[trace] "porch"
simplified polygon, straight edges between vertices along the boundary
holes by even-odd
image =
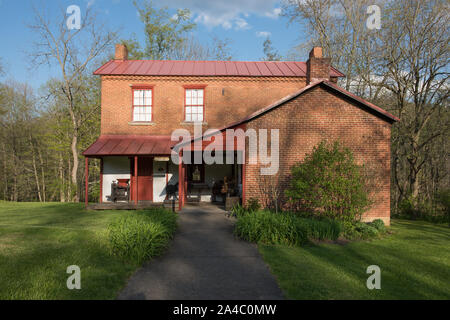
[[[85,157],[86,199],[88,194],[89,162],[90,157],[100,159],[100,190],[99,203],[88,205],[86,200],[86,208],[95,210],[124,209],[132,210],[158,206],[175,207],[179,210],[187,203],[213,203],[225,205],[229,207],[241,201],[243,192],[243,172],[245,165],[239,165],[236,160],[238,151],[219,151],[223,160],[207,165],[203,160],[203,150],[188,152],[184,152],[183,162],[174,163],[171,156],[173,143],[169,137],[152,136],[136,137],[125,136],[115,137],[101,137],[83,153]],[[232,163],[228,164],[225,159],[235,159]],[[134,150],[134,154],[129,153]]]

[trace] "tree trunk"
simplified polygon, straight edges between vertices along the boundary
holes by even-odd
[[[75,186],[75,194],[73,200],[75,202],[79,202],[79,194],[78,181],[77,176],[79,163],[78,156],[78,145],[77,147],[78,141],[78,137],[77,130],[74,130],[74,133],[72,139],[71,147],[73,163],[71,174],[71,181],[73,186]]]
[[[40,185],[37,169],[36,163],[34,146],[33,145],[31,136],[29,136],[29,141],[30,149],[32,154],[32,158],[33,172],[35,180],[38,196],[39,202],[42,202],[41,190]]]
[[[64,202],[66,201],[65,192],[65,181],[64,176],[63,159],[61,153],[59,153],[59,162],[58,167],[60,183],[61,183],[59,190],[60,194],[60,202]]]

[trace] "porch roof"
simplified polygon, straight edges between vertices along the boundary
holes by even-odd
[[[177,143],[176,141],[171,141],[171,136],[129,135],[101,135],[94,143],[83,152],[83,155],[88,157],[111,156],[158,155],[171,155],[171,147]]]

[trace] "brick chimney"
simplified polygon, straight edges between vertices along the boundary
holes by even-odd
[[[116,44],[115,49],[115,60],[119,60],[123,61],[128,59],[128,50],[125,44]]]
[[[323,80],[330,80],[330,69],[331,59],[322,57],[322,47],[314,47],[309,54],[309,58],[307,62],[307,76],[306,74],[307,85],[311,83]]]

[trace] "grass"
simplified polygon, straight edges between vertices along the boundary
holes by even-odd
[[[115,255],[119,256],[128,261],[135,261],[138,265],[152,258],[160,255],[164,252],[173,236],[177,226],[176,222],[177,218],[177,214],[162,208],[156,208],[150,211],[134,211],[113,221],[108,228],[108,233],[111,252]]]
[[[111,255],[108,248],[107,226],[120,217],[130,213],[126,211],[85,211],[82,204],[73,204],[51,203],[46,204],[32,203],[18,203],[0,202],[0,299],[113,299],[125,284],[127,279],[139,265],[134,262],[125,262],[122,258]],[[78,265],[81,270],[81,290],[69,290],[66,286],[66,282],[69,275],[65,271],[69,265]]]
[[[401,220],[393,220],[391,228],[392,234],[377,240],[352,242],[345,245],[331,244],[310,245],[305,247],[293,247],[269,245],[259,245],[259,250],[277,278],[280,286],[289,299],[450,299],[450,228],[425,222]],[[381,270],[381,290],[369,290],[366,286],[366,281],[369,276],[366,272],[368,265],[378,265]]]

